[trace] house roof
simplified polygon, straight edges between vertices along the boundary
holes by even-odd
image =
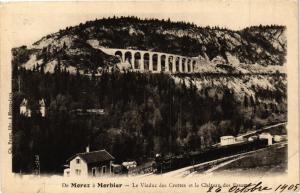
[[[87,164],[99,162],[102,162],[111,160],[116,159],[104,149],[105,150],[101,150],[89,152],[79,153],[73,156],[67,160],[67,162],[73,159],[74,157],[78,156],[84,160]]]
[[[234,138],[234,136],[221,136],[221,139],[230,139]]]
[[[27,106],[27,99],[24,98],[20,105],[21,106]]]
[[[39,102],[39,103],[41,106],[45,106],[45,102],[44,99],[41,99]]]

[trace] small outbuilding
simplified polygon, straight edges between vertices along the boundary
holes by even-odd
[[[128,162],[123,162],[122,165],[123,166],[127,169],[129,170],[129,169],[137,167],[137,162],[135,161],[126,161]]]
[[[262,133],[259,135],[259,139],[267,139],[268,141],[268,145],[272,145],[273,141],[273,136],[269,133]]]
[[[235,137],[233,136],[223,136],[220,138],[220,142],[221,146],[233,144],[236,142],[235,139]]]

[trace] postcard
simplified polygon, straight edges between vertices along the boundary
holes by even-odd
[[[1,189],[2,193],[103,192],[221,192],[243,193],[248,192],[266,192],[275,193],[299,191],[299,152],[298,17],[298,1],[290,0],[225,0],[193,1],[116,1],[48,2],[17,2],[0,4],[0,22],[1,154]]]

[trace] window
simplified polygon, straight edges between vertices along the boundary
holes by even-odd
[[[76,169],[75,171],[76,175],[80,176],[79,175],[81,174],[81,170],[80,169]]]
[[[92,176],[96,176],[96,168],[94,168],[96,167],[92,168]]]
[[[79,164],[80,164],[80,159],[78,159],[80,158],[76,159],[76,163]]]

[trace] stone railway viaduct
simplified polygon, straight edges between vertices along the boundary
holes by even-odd
[[[140,71],[162,72],[179,73],[193,73],[197,64],[199,59],[196,57],[189,57],[166,53],[147,51],[128,49],[107,48],[101,47],[97,47],[102,51],[107,54],[116,56],[120,59],[122,63],[129,63],[133,70]]]

